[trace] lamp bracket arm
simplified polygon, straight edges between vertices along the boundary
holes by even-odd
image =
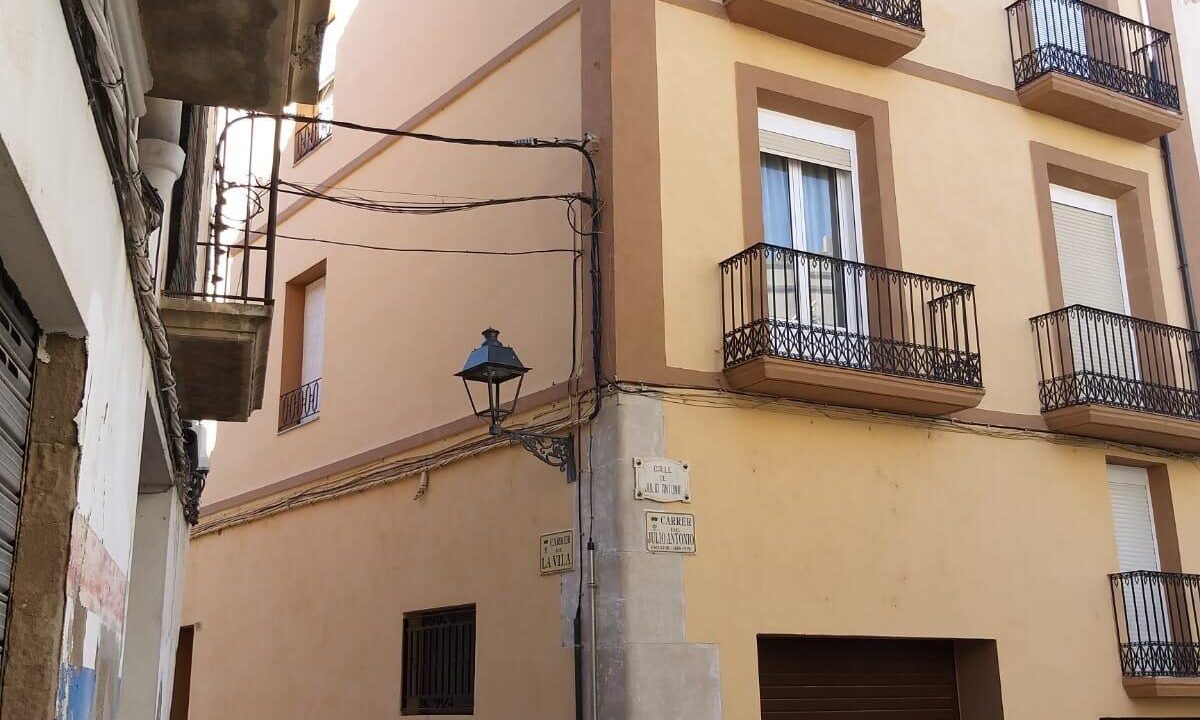
[[[520,443],[522,447],[543,462],[565,473],[568,482],[573,482],[575,478],[575,464],[574,439],[573,435],[559,436],[528,431],[514,430],[504,430],[503,435],[514,439]]]

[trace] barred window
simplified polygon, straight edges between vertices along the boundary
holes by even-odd
[[[403,664],[401,713],[407,715],[459,715],[474,714],[474,677],[476,626],[476,609],[474,605],[458,607],[405,613],[403,623]]]

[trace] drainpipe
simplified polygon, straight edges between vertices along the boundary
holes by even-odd
[[[1194,332],[1200,329],[1198,325],[1190,275],[1186,241],[1184,236],[1170,140],[1168,135],[1164,135],[1159,138],[1171,211],[1171,216],[1182,283],[1186,306],[1189,329]]]
[[[1172,151],[1169,135],[1164,133],[1159,139],[1160,147],[1170,206],[1172,224],[1186,308],[1189,329],[1194,333],[1200,330],[1197,319],[1190,274],[1186,240],[1184,236]],[[1140,0],[1140,7],[1143,21],[1148,25],[1151,21],[1148,0]],[[1159,81],[1158,59],[1151,56],[1150,67],[1152,76],[1155,81]],[[1195,360],[1200,363],[1200,356]]]

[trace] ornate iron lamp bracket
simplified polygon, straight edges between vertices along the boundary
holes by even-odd
[[[568,483],[575,482],[575,463],[573,435],[557,436],[531,432],[503,430],[503,435],[516,439],[522,446],[526,450],[543,462],[564,472]]]

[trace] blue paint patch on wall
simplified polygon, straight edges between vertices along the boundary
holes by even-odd
[[[57,706],[57,720],[90,720],[95,697],[97,675],[95,669],[64,664],[60,669],[59,696]]]

